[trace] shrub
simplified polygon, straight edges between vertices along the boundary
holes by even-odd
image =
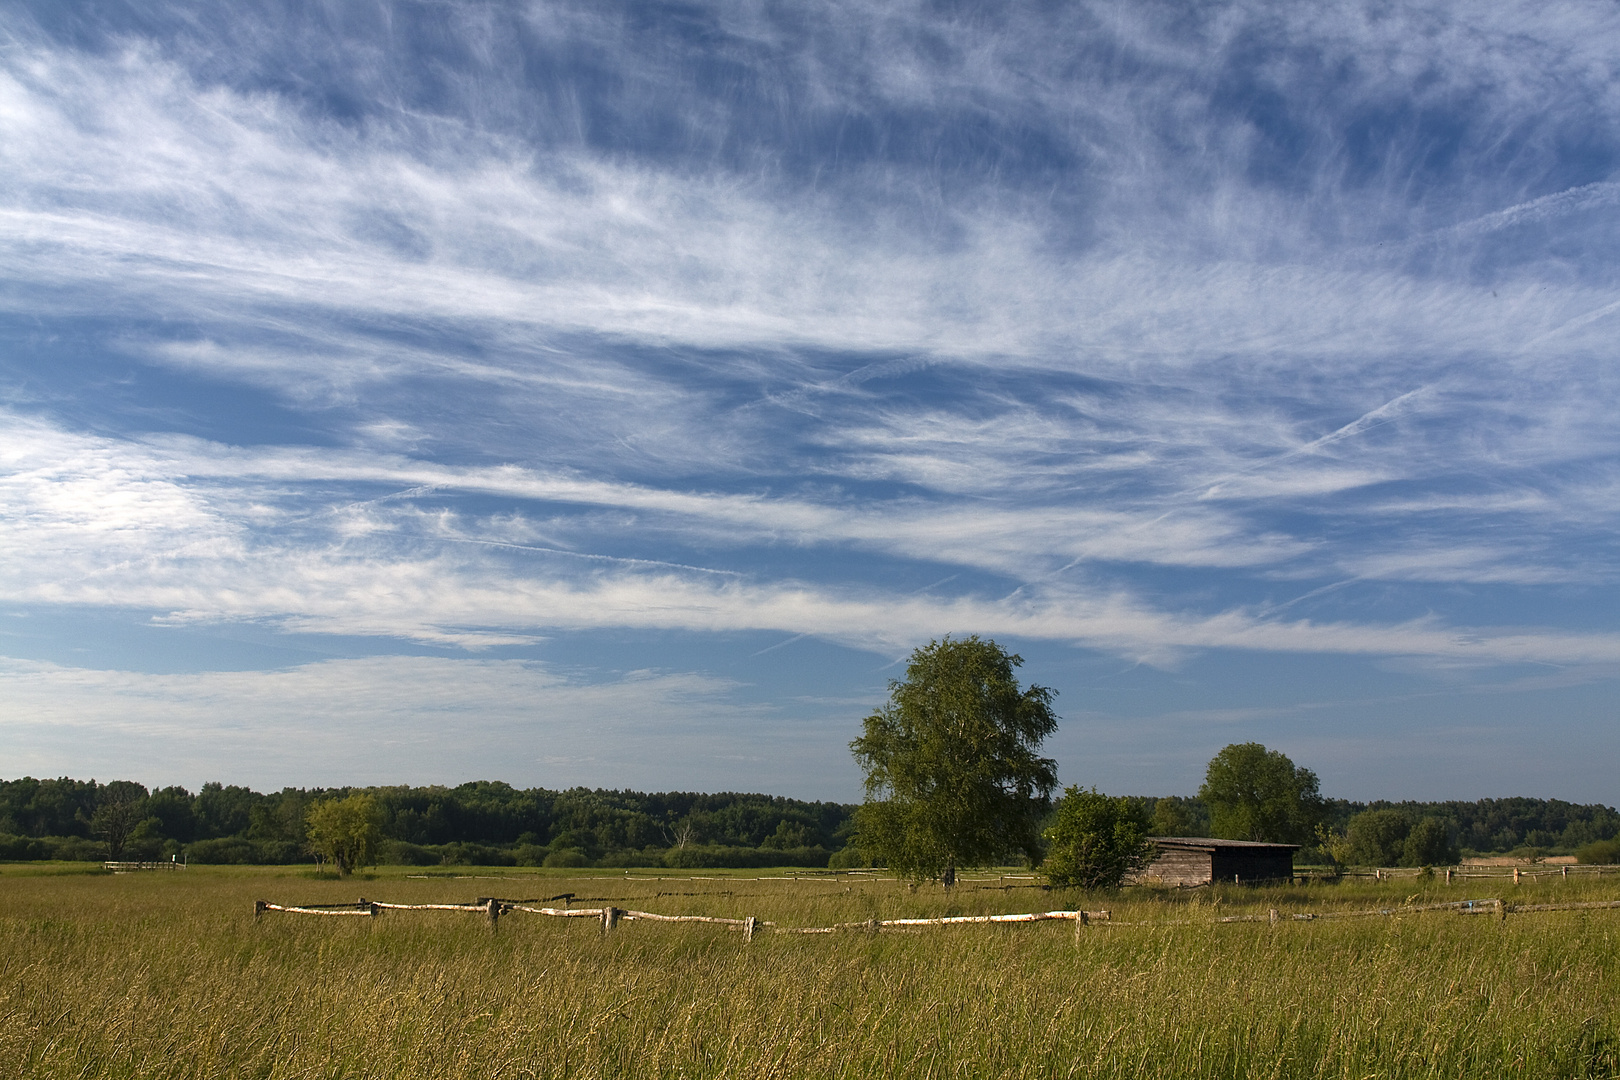
[[[70,836],[48,836],[41,839],[48,852],[44,857],[48,859],[78,861],[99,862],[108,858],[106,845],[101,842],[82,837]]]
[[[530,842],[521,842],[514,848],[513,853],[517,866],[524,867],[538,867],[543,865],[548,850],[545,846]]]
[[[828,867],[832,869],[865,869],[874,865],[873,860],[865,855],[858,846],[852,843],[837,851],[832,853],[828,862]]]
[[[253,843],[241,837],[226,837],[194,842],[186,847],[185,856],[187,861],[203,864],[222,864],[247,865],[259,863],[258,854]]]
[[[487,845],[465,842],[452,842],[440,846],[441,862],[446,865],[516,866],[516,858],[513,853]]]
[[[664,853],[664,864],[673,868],[760,868],[780,866],[791,866],[825,868],[831,855],[825,848],[818,846],[781,850],[711,845],[689,845],[683,848],[672,848]]]
[[[1578,849],[1575,854],[1578,863],[1585,864],[1607,865],[1620,864],[1620,838],[1592,842]]]
[[[0,833],[0,860],[15,861],[38,860],[48,859],[52,857],[50,846],[42,839],[14,835],[7,833]]]
[[[586,867],[590,865],[590,861],[583,850],[576,848],[564,848],[550,853],[543,859],[542,866],[556,868],[575,868]]]
[[[404,841],[395,840],[386,842],[382,845],[380,859],[383,863],[411,866],[429,866],[441,864],[442,859],[440,852],[433,848]]]
[[[1405,815],[1395,810],[1372,810],[1357,815],[1350,820],[1347,831],[1348,845],[1347,862],[1357,865],[1374,866],[1393,866],[1400,863],[1405,853],[1405,842],[1411,829],[1411,823]]]
[[[1439,818],[1431,816],[1423,819],[1413,826],[1404,840],[1402,866],[1443,866],[1455,864],[1460,860],[1460,852],[1453,838],[1454,830],[1452,824]]]
[[[1146,826],[1129,799],[1109,797],[1093,789],[1088,791],[1072,786],[1067,788],[1056,810],[1054,823],[1044,832],[1051,846],[1040,871],[1056,886],[1076,886],[1087,889],[1119,887],[1126,877],[1148,865],[1156,846],[1146,836]]]
[[[639,850],[627,848],[609,852],[597,861],[599,867],[621,868],[638,867],[657,867],[664,866],[662,849]]]

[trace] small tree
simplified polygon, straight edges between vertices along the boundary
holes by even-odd
[[[1116,798],[1070,786],[1058,804],[1055,819],[1045,834],[1050,846],[1041,869],[1052,885],[1091,889],[1119,887],[1126,877],[1149,864],[1157,848],[1147,834],[1146,827],[1129,798]]]
[[[979,865],[1018,852],[1034,862],[1040,857],[1039,822],[1056,785],[1055,762],[1038,755],[1039,744],[1056,729],[1057,719],[1050,706],[1053,690],[1035,685],[1022,690],[1013,672],[1023,659],[974,636],[958,641],[948,637],[913,652],[903,681],[891,681],[889,703],[864,721],[864,734],[850,746],[866,773],[867,802],[857,810],[855,842],[863,853],[915,881],[938,876],[949,889],[958,868]]]
[[[1393,809],[1368,810],[1350,819],[1347,829],[1349,851],[1347,861],[1357,865],[1388,867],[1401,863],[1411,823],[1405,814]]]
[[[332,861],[338,868],[340,875],[346,875],[359,866],[374,864],[379,836],[376,801],[371,795],[356,793],[342,799],[328,799],[313,803],[306,810],[307,843],[310,851]]]
[[[1453,838],[1454,829],[1450,823],[1438,817],[1428,816],[1414,824],[1404,840],[1402,864],[1408,866],[1446,866],[1459,862],[1460,852]]]
[[[101,787],[96,810],[89,820],[92,832],[107,842],[109,860],[120,860],[126,845],[137,828],[146,817],[147,790],[142,785],[129,781],[113,781]]]
[[[1199,795],[1209,807],[1213,835],[1220,838],[1279,843],[1309,844],[1323,812],[1318,779],[1311,770],[1295,766],[1286,755],[1253,742],[1226,746],[1210,762]]]
[[[1344,832],[1335,830],[1320,822],[1316,827],[1315,834],[1317,846],[1328,858],[1336,872],[1350,862],[1352,849],[1348,835]]]

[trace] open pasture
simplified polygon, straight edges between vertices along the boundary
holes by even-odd
[[[1424,912],[1360,919],[1296,921],[1287,916],[1501,895],[1517,904],[1615,899],[1620,881],[1549,878],[1518,885],[1400,881],[1089,895],[1039,891],[1024,880],[975,875],[948,895],[891,881],[725,874],[464,871],[464,878],[390,870],[339,881],[288,869],[194,868],[183,873],[87,874],[73,867],[0,866],[0,1059],[27,1077],[497,1078],[777,1076],[1620,1077],[1620,910],[1558,911],[1508,916]],[[405,903],[460,902],[491,895],[525,900],[574,891],[576,906],[612,905],[670,914],[754,916],[789,928],[888,918],[1108,907],[1113,922],[978,925],[820,935],[761,934],[745,946],[740,933],[712,925],[631,922],[604,936],[593,920],[508,914],[493,934],[482,917],[460,912],[389,912],[375,919],[270,914],[256,924],[252,904],[381,900]],[[1283,921],[1219,923],[1217,918],[1274,909]]]

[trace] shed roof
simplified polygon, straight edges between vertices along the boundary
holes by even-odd
[[[1265,850],[1280,851],[1294,851],[1299,849],[1300,845],[1195,837],[1150,837],[1152,841],[1164,847],[1170,847],[1211,851],[1222,849],[1239,849],[1253,851]]]

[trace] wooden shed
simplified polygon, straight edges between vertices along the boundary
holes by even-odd
[[[1134,882],[1179,886],[1205,885],[1217,881],[1247,883],[1292,879],[1293,873],[1293,856],[1299,845],[1267,843],[1194,837],[1153,837],[1153,841],[1158,847],[1158,854],[1150,864],[1134,877]]]

